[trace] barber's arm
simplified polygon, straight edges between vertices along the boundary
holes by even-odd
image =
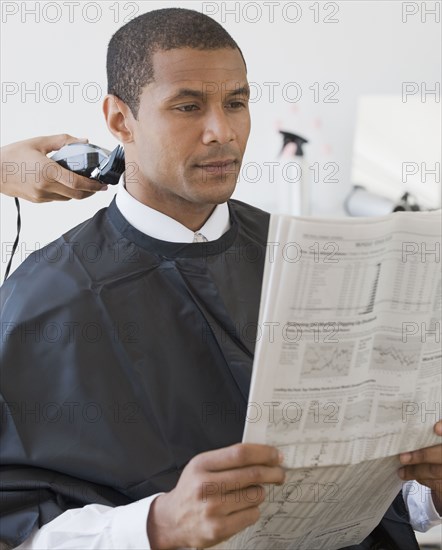
[[[0,184],[1,193],[13,197],[21,198],[36,203],[55,201],[66,201],[72,199],[83,199],[94,195],[97,191],[106,190],[107,186],[103,185],[97,181],[79,175],[62,167],[46,156],[50,152],[58,150],[65,145],[78,142],[87,143],[88,139],[79,139],[67,134],[42,136],[10,144],[1,148],[1,154],[2,176]]]

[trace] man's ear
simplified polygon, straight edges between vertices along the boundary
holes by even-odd
[[[129,143],[133,142],[133,132],[135,120],[129,107],[120,99],[117,96],[108,94],[104,98],[102,107],[108,128],[117,140],[123,143]]]

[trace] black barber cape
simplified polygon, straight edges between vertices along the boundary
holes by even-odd
[[[29,256],[1,288],[2,311],[1,396],[2,433],[1,440],[1,540],[14,547],[27,538],[33,529],[46,524],[66,510],[94,503],[112,506],[124,505],[157,492],[172,490],[189,460],[199,453],[241,442],[252,368],[269,219],[269,214],[236,200],[228,201],[232,227],[216,241],[190,244],[164,242],[145,235],[127,223],[113,200],[109,206],[50,244]],[[356,549],[418,549],[400,494],[377,529]]]

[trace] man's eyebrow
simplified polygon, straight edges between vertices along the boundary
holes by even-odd
[[[229,97],[237,95],[245,96],[248,98],[250,95],[250,87],[247,85],[246,85],[238,88],[236,88],[227,94],[226,93],[227,97]]]
[[[206,91],[188,88],[180,88],[177,92],[166,98],[164,101],[173,101],[190,97],[194,97],[198,99],[204,99],[207,92],[212,93],[216,90],[208,83]],[[225,90],[227,92],[225,97],[240,96],[244,96],[248,98],[250,95],[250,89],[248,85],[246,85],[241,87],[237,87],[233,90],[229,91]]]

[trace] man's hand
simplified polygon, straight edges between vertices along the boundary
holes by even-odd
[[[239,443],[232,446],[199,454],[190,461],[184,469],[177,485],[171,492],[161,495],[154,500],[150,508],[147,525],[148,535],[152,547],[156,550],[184,547],[208,547],[219,543],[256,522],[259,518],[258,506],[265,500],[265,491],[261,484],[282,484],[285,477],[284,470],[279,466],[281,462],[277,449],[267,445]]]
[[[62,167],[54,161],[49,159],[46,154],[58,150],[66,144],[75,143],[87,143],[88,139],[79,139],[66,134],[50,136],[44,136],[14,143],[1,148],[2,179],[0,185],[0,189],[3,194],[28,200],[35,203],[47,202],[55,200],[60,201],[66,201],[72,199],[81,199],[92,196],[96,191],[108,189],[99,182],[79,175]]]
[[[407,453],[402,453],[399,458],[403,467],[398,471],[402,480],[416,480],[423,485],[432,489],[432,497],[436,508],[439,514],[442,515],[442,444]],[[442,436],[442,420],[435,424],[434,429],[435,433]]]

